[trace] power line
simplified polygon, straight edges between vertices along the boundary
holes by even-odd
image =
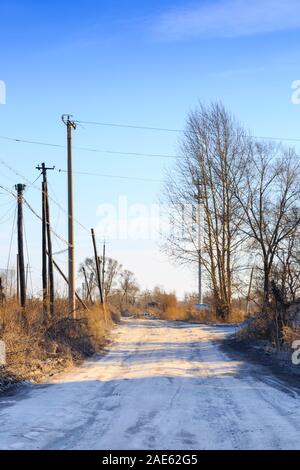
[[[42,217],[36,212],[25,198],[24,197],[24,202],[30,211],[41,221],[42,221]],[[54,236],[58,238],[61,241],[68,246],[69,244],[64,238],[59,235],[51,228],[50,229]]]
[[[153,153],[135,152],[124,151],[106,150],[95,148],[90,148],[74,146],[73,148],[77,150],[90,152],[97,153],[113,155],[125,156],[136,157],[141,157],[160,158],[180,158],[182,157],[178,155]]]
[[[65,146],[64,145],[46,142],[31,140],[21,139],[17,138],[13,138],[5,136],[0,136],[0,139],[4,140],[11,141],[19,143],[24,143],[38,145],[48,146],[60,148],[65,148]]]
[[[68,253],[68,249],[64,249],[53,253],[53,257],[54,256],[66,253],[67,251]]]
[[[185,130],[181,129],[163,128],[159,127],[143,126],[126,124],[114,123],[99,122],[91,121],[85,121],[77,120],[76,123],[83,124],[101,126],[113,127],[122,128],[136,129],[143,130],[159,131],[164,132],[174,132],[178,133],[181,132],[185,132],[183,131]]]
[[[32,187],[38,191],[42,192],[42,190],[27,178],[2,160],[0,160],[0,164],[1,164],[7,168],[12,172],[23,179],[28,185],[28,187]],[[41,221],[43,221],[39,214],[35,211],[25,198],[23,200],[25,204],[32,213]],[[52,227],[50,229],[52,233],[55,237],[69,247],[69,243],[55,231],[54,231]],[[48,194],[49,199],[62,211],[67,215],[68,215],[67,211],[54,199]],[[15,193],[9,189],[2,185],[0,185],[1,190],[2,189],[11,195],[16,199],[18,198]],[[76,219],[74,217],[74,221],[90,235],[90,230],[88,229]],[[38,179],[42,175],[39,175]],[[60,251],[65,251],[64,249]]]
[[[153,153],[149,153],[134,151],[128,151],[94,148],[88,147],[74,146],[73,148],[79,151],[83,151],[93,153],[99,153],[105,155],[105,156],[112,155],[123,157],[150,158],[158,158],[177,159],[184,158],[182,155]],[[182,129],[173,129],[139,126],[135,126],[123,124],[101,123],[81,121],[75,121],[81,123],[99,125],[116,127],[158,131],[177,132],[186,132]],[[5,136],[0,136],[0,139],[9,141],[10,142],[23,143],[28,144],[45,146],[64,149],[67,148],[63,145],[54,143],[39,141],[22,139],[18,138],[13,138]],[[287,142],[295,142],[300,143],[300,139],[298,138],[279,137],[271,136],[259,136],[253,135],[248,137],[251,139],[268,140]]]
[[[111,123],[91,121],[85,121],[77,120],[76,123],[82,124],[111,127],[124,128],[143,130],[178,133],[196,133],[196,131],[185,129],[157,127],[149,126],[143,126],[127,124],[117,123]],[[277,137],[271,136],[261,136],[251,135],[250,138],[255,138],[257,139],[268,140],[289,141],[300,142],[300,138]]]
[[[61,214],[61,210],[59,207],[59,210],[57,212],[56,220],[55,224],[52,223],[51,225],[55,227],[54,229],[56,230],[58,227],[60,219]],[[50,181],[48,181],[48,194],[50,193],[49,188],[53,194],[54,198],[58,199],[56,192],[54,190],[52,185]]]
[[[165,182],[163,180],[148,178],[139,177],[131,176],[116,175],[108,174],[104,174],[87,172],[77,171],[72,172],[75,174],[79,174],[89,176],[95,176],[100,177],[113,178],[131,180],[147,182],[157,182],[161,183]],[[63,169],[59,169],[58,171],[61,172],[65,173],[68,171]]]
[[[15,170],[5,162],[2,159],[0,162],[3,165],[15,174],[23,179],[28,185],[41,192],[43,190],[33,184],[35,183],[30,181],[26,177]],[[24,203],[33,214],[42,222],[42,217],[37,213],[25,198],[23,198]],[[69,243],[61,236],[51,227],[50,228],[51,232],[55,237],[69,247]],[[49,199],[61,210],[67,215],[68,215],[67,211],[54,199],[48,194]],[[1,188],[10,194],[16,199],[18,197],[14,193],[4,186],[0,185],[0,189]],[[82,224],[78,220],[74,218],[75,222],[82,228],[90,235],[90,231]],[[60,251],[65,251],[64,249]]]
[[[11,217],[13,213],[13,211],[15,207],[15,203],[13,202],[3,215],[1,216],[0,220],[0,224],[4,224],[11,220]]]
[[[7,192],[8,193],[15,198],[16,196],[11,190],[1,185],[0,184],[0,188]]]
[[[33,295],[33,284],[32,277],[30,260],[28,244],[27,238],[26,227],[25,220],[23,224],[24,226],[24,234],[25,242],[27,257],[27,267],[29,275],[31,287],[31,295]],[[28,290],[28,285],[27,283],[28,279],[26,279],[26,290]]]
[[[37,182],[35,181],[39,181],[37,180],[41,177],[42,173],[41,171],[40,173],[36,179],[31,183],[33,185]]]
[[[34,182],[32,182],[27,178],[16,170],[11,166],[7,164],[4,160],[0,160],[0,163],[16,175],[21,178],[27,183],[29,187],[32,187],[37,190],[41,192],[42,192],[41,188],[38,188],[40,187],[34,185]],[[54,199],[50,196],[49,195],[49,200],[50,200],[58,207],[68,216],[68,212]],[[74,221],[82,228],[88,233],[90,234],[90,231],[80,222],[76,219],[74,217]]]
[[[17,209],[17,205],[15,205],[14,217],[12,226],[10,239],[8,256],[7,263],[6,273],[6,277],[8,278],[8,274],[10,263],[11,254],[12,248],[13,238],[15,230],[16,219]]]
[[[102,149],[87,147],[73,146],[73,148],[80,151],[84,151],[88,152],[105,154],[114,155],[138,157],[166,158],[180,158],[180,155],[173,155],[154,153],[133,152],[125,151],[118,151],[107,149]],[[40,141],[28,140],[3,136],[0,136],[0,139],[9,141],[10,142],[22,143],[36,145],[46,146],[64,149],[66,149],[65,145]]]
[[[25,180],[29,185],[42,192],[38,187],[34,186],[34,182],[32,183],[24,176],[14,170],[3,161],[0,162],[2,164],[12,171],[18,176],[19,176]],[[35,211],[26,199],[25,198],[23,199],[25,204],[28,208],[38,219],[42,221],[42,219],[39,214]],[[68,245],[68,243],[64,238],[59,235],[51,228],[50,229],[54,236],[58,238],[63,243]],[[16,199],[16,195],[11,191],[7,188],[1,185],[0,184],[0,188],[1,188],[11,195]],[[64,209],[59,206],[58,207],[62,210]],[[39,176],[37,179],[41,176],[41,172]],[[54,202],[58,204],[56,201]],[[49,198],[50,200],[50,195]]]

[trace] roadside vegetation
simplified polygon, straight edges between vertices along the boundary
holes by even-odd
[[[40,381],[46,376],[65,369],[101,350],[107,341],[108,334],[117,318],[115,313],[111,314],[108,308],[105,317],[102,305],[89,306],[89,310],[77,309],[76,320],[67,313],[67,301],[63,299],[58,299],[55,304],[55,318],[43,316],[43,303],[37,299],[29,301],[25,309],[21,309],[16,299],[10,299],[0,309],[0,337],[6,346],[6,364],[0,367],[0,388],[24,380]]]
[[[300,318],[300,268],[300,160],[294,148],[288,148],[267,139],[252,137],[220,102],[207,105],[201,103],[189,114],[180,147],[180,156],[175,167],[168,174],[162,199],[171,228],[164,234],[163,251],[177,264],[185,264],[195,269],[201,262],[208,301],[212,309],[212,314],[218,321],[229,322],[234,318],[247,321],[241,336],[250,338],[263,337],[270,341],[278,350],[299,336]]]
[[[192,269],[202,266],[204,293],[203,305],[199,307],[198,294],[187,294],[184,300],[178,300],[175,293],[167,293],[158,286],[151,291],[141,291],[133,272],[123,268],[117,260],[100,256],[98,270],[94,258],[86,258],[79,268],[82,284],[79,293],[82,301],[75,318],[68,312],[66,299],[55,296],[55,316],[46,315],[41,298],[30,298],[25,308],[21,308],[15,294],[7,295],[5,276],[0,281],[0,339],[6,343],[7,363],[0,367],[0,384],[27,379],[38,381],[46,375],[65,368],[100,350],[107,340],[109,331],[121,316],[153,317],[169,320],[211,323],[245,323],[237,338],[244,341],[266,340],[278,350],[291,348],[293,341],[300,337],[300,161],[294,149],[252,137],[220,102],[206,106],[200,103],[188,117],[180,148],[180,158],[167,177],[162,197],[170,227],[163,235],[162,249],[175,263],[188,265]]]

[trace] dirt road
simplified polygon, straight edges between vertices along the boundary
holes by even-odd
[[[300,396],[296,390],[281,383],[265,368],[227,356],[220,347],[220,340],[229,333],[232,329],[154,320],[125,319],[113,333],[111,343],[104,355],[92,359],[68,373],[60,374],[43,385],[32,385],[13,395],[0,398],[0,449],[295,449],[300,448]]]

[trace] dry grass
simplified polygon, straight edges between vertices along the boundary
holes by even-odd
[[[290,324],[283,325],[281,330],[279,327],[278,322],[276,319],[276,311],[270,307],[266,313],[259,313],[254,316],[249,318],[246,326],[241,330],[239,332],[237,336],[240,340],[252,341],[259,340],[265,340],[272,344],[277,349],[290,349],[294,340],[300,340],[300,328]]]
[[[38,300],[31,300],[24,311],[19,307],[15,301],[8,301],[5,306],[0,308],[0,339],[6,343],[7,365],[0,367],[0,383],[9,380],[20,380],[29,379],[38,382],[43,376],[68,367],[80,360],[100,350],[106,342],[107,335],[114,322],[108,308],[105,322],[104,312],[100,306],[91,306],[89,310],[77,310],[76,321],[68,315],[66,301],[62,299],[57,301],[55,305],[56,314],[53,320],[43,318],[42,303]]]
[[[288,348],[292,348],[292,343],[297,340],[300,340],[300,328],[293,328],[289,326],[284,326],[283,329],[283,339],[284,343]]]
[[[175,295],[171,294],[165,294],[160,298],[161,310],[159,316],[163,319],[169,320],[182,321],[188,321],[204,323],[220,323],[220,321],[216,315],[215,311],[209,308],[201,310],[196,309],[191,303],[179,303],[177,300]],[[244,314],[241,310],[237,309],[233,309],[232,313],[226,323],[238,323],[244,320]]]
[[[234,324],[240,323],[244,321],[245,319],[245,312],[243,309],[237,308],[232,308],[232,310],[229,316],[227,323]]]

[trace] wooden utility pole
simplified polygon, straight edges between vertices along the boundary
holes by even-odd
[[[16,293],[17,301],[18,303],[20,299],[20,279],[19,272],[19,256],[17,253],[16,258],[16,269],[17,285],[17,289]]]
[[[50,315],[52,319],[54,316],[54,281],[53,268],[52,245],[51,235],[50,218],[50,212],[48,194],[47,178],[45,186],[46,193],[46,219],[47,241],[48,262],[49,284],[49,289],[50,311]],[[46,179],[46,174],[45,177]]]
[[[86,289],[86,298],[89,298],[90,302],[93,303],[91,295],[90,287],[87,277],[86,271],[84,265],[82,268],[83,275],[84,274]]]
[[[48,297],[47,268],[47,251],[48,253],[48,261],[49,283],[50,314],[52,318],[54,315],[54,281],[53,272],[52,249],[50,222],[50,214],[48,196],[47,170],[54,170],[56,167],[46,167],[44,162],[35,168],[43,174],[42,189],[42,275],[43,297],[43,306],[44,316],[46,316],[48,312],[48,307],[47,303]]]
[[[103,297],[105,303],[106,301],[105,284],[105,271],[106,253],[106,245],[104,240],[103,246],[103,250],[102,265],[102,285]]]
[[[25,184],[18,184],[14,187],[17,191],[18,217],[17,215],[18,238],[18,258],[19,270],[20,292],[20,302],[22,307],[25,307],[26,303],[26,290],[25,275],[24,260],[23,237],[23,193],[25,189]]]
[[[2,277],[0,277],[0,304],[3,305],[5,297],[4,290],[4,288],[2,284]]]
[[[72,129],[76,130],[76,125],[69,115],[63,115],[62,120],[67,127],[67,158],[68,180],[68,241],[69,245],[68,262],[68,276],[69,296],[68,294],[69,302],[69,313],[72,313],[74,318],[76,317],[75,308],[75,275],[74,252],[74,226],[73,203],[73,187],[72,164]]]
[[[102,272],[102,262],[100,256],[98,256],[99,270],[100,276],[100,280],[102,292],[103,300],[104,302],[104,294],[103,287]]]
[[[42,276],[43,298],[43,306],[44,318],[46,318],[48,312],[47,299],[48,294],[47,271],[47,248],[46,225],[46,192],[45,183],[43,180],[42,185]]]
[[[97,252],[97,248],[95,238],[94,230],[92,227],[91,231],[93,244],[94,250],[94,254],[96,266],[97,280],[99,291],[100,301],[102,305],[104,303],[103,298],[102,286],[101,284],[100,265],[99,260]]]

